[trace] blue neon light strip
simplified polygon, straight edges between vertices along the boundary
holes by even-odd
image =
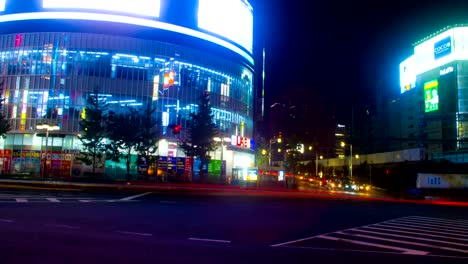
[[[0,22],[6,22],[26,20],[64,19],[102,21],[106,22],[123,23],[160,29],[166,30],[190,36],[208,41],[224,47],[240,55],[249,61],[254,66],[254,61],[252,56],[238,47],[228,42],[208,34],[191,29],[167,23],[145,19],[119,15],[115,15],[83,12],[33,12],[29,13],[24,13],[12,14],[0,16]]]

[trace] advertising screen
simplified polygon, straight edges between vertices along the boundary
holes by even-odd
[[[154,17],[159,17],[160,9],[160,0],[92,0],[43,0],[43,8],[70,9],[68,8],[85,9],[100,10],[120,12]],[[0,0],[0,6],[2,1]]]
[[[438,80],[432,80],[428,82],[427,81],[424,85],[425,107],[425,113],[435,111],[439,109],[439,100],[438,89],[439,85]]]
[[[252,53],[253,47],[253,20],[252,7],[244,0],[199,0],[198,21],[198,27],[222,36],[235,42]]]
[[[1,12],[5,10],[5,6],[6,0],[0,0],[0,12]]]
[[[414,60],[414,56],[411,56],[400,64],[400,83],[401,93],[403,93],[415,87],[416,83],[416,74]]]

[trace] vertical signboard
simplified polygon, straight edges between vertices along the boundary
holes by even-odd
[[[439,109],[439,99],[438,90],[439,84],[437,79],[426,82],[424,85],[424,93],[425,99],[424,97],[425,103],[425,112],[431,112],[435,111]]]

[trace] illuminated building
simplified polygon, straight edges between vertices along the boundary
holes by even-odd
[[[253,46],[253,9],[246,0],[203,0],[186,2],[157,0],[68,0],[27,0],[21,1],[7,0],[0,3],[0,78],[4,83],[5,113],[10,121],[12,128],[2,145],[3,171],[9,173],[24,173],[39,174],[40,153],[44,150],[44,138],[36,128],[39,123],[51,123],[59,126],[61,130],[51,133],[48,144],[53,166],[62,177],[75,172],[73,154],[79,152],[80,144],[76,134],[80,133],[79,121],[86,104],[86,98],[97,87],[101,99],[109,104],[109,109],[118,112],[130,107],[140,108],[150,106],[156,110],[155,114],[160,123],[163,139],[159,144],[157,155],[170,159],[185,156],[177,147],[177,139],[167,127],[172,124],[182,125],[182,134],[190,113],[196,110],[199,96],[205,91],[209,91],[215,121],[224,137],[236,136],[249,139],[253,138],[254,63],[252,54]],[[254,158],[253,150],[254,144],[239,145],[234,142],[227,147],[224,156],[227,175],[233,168],[253,166]],[[106,175],[118,175],[123,166],[105,162]],[[214,160],[219,159],[219,150],[212,154]]]
[[[430,158],[442,155],[446,157],[465,151],[468,147],[468,77],[468,54],[467,50],[468,38],[468,26],[452,26],[444,29],[430,36],[414,45],[414,53],[400,64],[400,87],[401,95],[393,101],[392,109],[400,114],[400,135],[393,135],[400,143],[403,148],[423,148]]]

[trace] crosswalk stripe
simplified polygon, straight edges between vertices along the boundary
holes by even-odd
[[[404,219],[400,219],[402,220],[394,220],[400,222],[419,223],[427,224],[446,227],[451,228],[467,230],[468,226],[464,226],[459,224],[455,224],[436,222],[420,220]]]
[[[431,242],[448,244],[458,246],[467,247],[468,249],[468,244],[465,244],[447,241],[432,239],[419,237],[402,235],[387,233],[371,231],[365,230],[361,228],[355,228],[353,229],[349,229],[349,231],[352,231],[366,233],[378,235],[382,235],[395,237],[411,239],[424,241]]]
[[[450,224],[460,226],[467,226],[468,228],[468,222],[455,222],[447,220],[448,221],[442,220],[440,220],[435,218],[431,219],[417,218],[410,217],[412,218],[403,218],[406,220],[417,221],[421,221],[433,223],[437,223]]]
[[[393,223],[400,223],[414,225],[426,227],[437,227],[442,228],[438,225],[421,223],[417,222],[406,221],[396,220],[391,220],[386,222]],[[462,233],[466,233],[468,234],[465,230],[468,230],[465,228],[459,228],[443,227],[444,230],[456,232]]]
[[[449,237],[440,235],[429,234],[427,233],[421,234],[421,232],[413,232],[401,230],[385,228],[380,228],[372,226],[366,226],[363,228],[375,230],[388,231],[401,233],[418,235],[422,235],[431,237],[444,238],[449,238]],[[456,238],[450,237],[451,241],[452,240],[467,241],[468,243],[468,239]],[[391,227],[394,228],[399,228],[397,227]],[[411,228],[410,230],[412,230]]]
[[[416,216],[408,216],[403,218],[411,218],[427,220],[437,221],[450,222],[464,224],[468,225],[468,220],[458,220],[452,219],[434,218],[430,217]]]
[[[434,231],[432,230],[441,230],[437,228],[424,227],[423,229],[421,228],[414,227],[414,225],[409,225],[394,223],[378,223],[380,224],[375,224],[371,226],[388,226],[397,227],[401,229],[405,229],[410,230],[429,232],[437,234],[443,234],[452,236],[456,236],[467,237],[466,235],[462,234],[456,234],[448,232]]]
[[[391,246],[380,244],[362,241],[356,240],[339,238],[331,236],[325,235],[318,235],[320,236],[316,236],[316,238],[320,238],[330,240],[346,242],[354,244],[369,246],[381,248],[394,250],[399,251],[401,251],[406,254],[419,255],[427,255],[429,252],[399,247]]]
[[[28,202],[28,200],[24,198],[16,198],[16,202],[22,202],[25,203],[23,202]]]
[[[56,198],[47,198],[45,199],[51,202],[59,202],[61,201]]]
[[[468,250],[465,250],[447,247],[443,247],[427,244],[415,242],[406,241],[402,240],[391,239],[373,236],[364,235],[356,234],[350,234],[345,232],[340,231],[334,233],[345,235],[371,239],[385,241],[390,242],[399,243],[417,246],[446,250],[464,253],[468,253]]]

